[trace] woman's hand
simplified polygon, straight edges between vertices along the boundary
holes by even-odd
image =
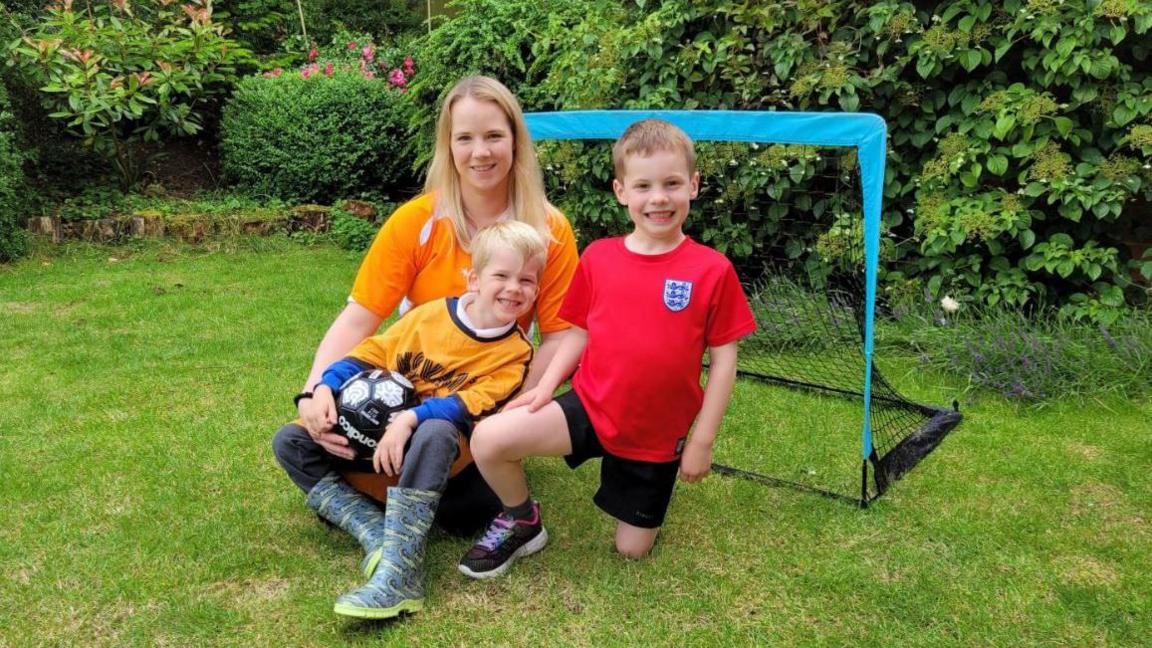
[[[299,413],[304,422],[306,428],[314,440],[319,440],[319,435],[330,431],[336,423],[336,407],[333,393],[328,385],[321,385],[316,388],[311,398],[302,399],[299,404]]]
[[[315,442],[330,454],[349,460],[355,459],[355,452],[350,446],[347,438],[340,434],[331,431],[337,420],[335,399],[332,390],[326,385],[321,385],[315,390],[312,398],[302,399],[299,406],[299,413],[304,422],[306,429]]]
[[[398,414],[388,425],[378,444],[373,457],[373,467],[376,472],[382,472],[389,476],[398,476],[402,468],[404,451],[408,441],[412,435],[417,423],[416,414],[409,409]]]

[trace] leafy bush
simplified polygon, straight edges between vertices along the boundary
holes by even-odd
[[[10,261],[23,255],[26,250],[26,238],[21,217],[23,213],[24,177],[22,167],[24,161],[23,156],[17,147],[14,116],[9,109],[8,95],[2,83],[0,86],[0,262]]]
[[[257,56],[277,53],[288,38],[300,31],[295,0],[216,0],[213,5],[216,19],[227,24],[230,29],[232,37]]]
[[[72,11],[72,0],[64,0],[63,4],[47,8],[32,33],[13,43],[9,50],[24,73],[35,81],[52,118],[62,121],[89,146],[111,162],[125,190],[139,183],[148,160],[145,144],[158,142],[162,135],[195,134],[201,129],[205,102],[226,90],[238,66],[247,60],[247,52],[224,36],[224,26],[212,23],[210,0],[194,0],[179,6],[159,5],[148,19],[136,16],[124,1],[88,3],[82,11]]]
[[[537,3],[470,0],[460,3],[462,14],[437,28],[425,41],[436,65],[418,84],[422,106],[464,72],[494,73],[516,91],[529,109],[626,108],[760,109],[874,111],[888,119],[890,140],[884,221],[895,242],[891,278],[990,305],[1057,303],[1067,316],[1100,321],[1118,316],[1124,301],[1144,301],[1145,290],[1131,280],[1152,281],[1152,261],[1134,259],[1140,243],[1152,236],[1145,227],[1152,199],[1152,78],[1147,34],[1152,26],[1152,5],[1134,0],[958,0],[936,3],[838,1],[781,3],[732,3],[725,0],[650,0],[624,4],[580,3],[573,16],[541,17]],[[549,192],[584,229],[595,229],[609,201],[601,151],[578,147],[561,153],[572,172],[555,174]],[[704,200],[696,215],[704,237],[736,256],[764,253],[778,233],[748,213],[708,207]],[[749,153],[741,153],[705,197],[721,205],[772,204],[763,182],[746,183]],[[817,246],[804,244],[803,263],[819,263]],[[791,233],[807,243],[821,237],[815,233]]]
[[[382,70],[374,52],[356,43],[355,51],[360,53],[356,65],[319,57],[299,72],[275,72],[242,80],[224,113],[221,134],[221,163],[226,179],[250,191],[289,200],[330,203],[341,198],[408,187],[413,182],[402,154],[410,101],[402,88],[378,75]]]
[[[346,250],[357,252],[367,250],[375,236],[380,226],[375,223],[359,218],[344,210],[337,208],[331,211],[330,235],[337,245]],[[396,206],[387,204],[386,208],[389,212]]]
[[[561,34],[579,24],[586,15],[602,13],[618,3],[605,0],[574,0],[562,3],[492,0],[458,0],[451,5],[457,14],[414,42],[413,49],[421,53],[421,72],[411,85],[415,107],[411,129],[414,136],[407,150],[414,169],[424,169],[433,151],[434,129],[441,98],[457,81],[468,75],[483,74],[500,80],[516,95],[526,110],[543,110],[555,104],[553,100],[534,90],[547,74],[552,57],[558,52],[550,47],[555,34]]]
[[[369,34],[379,41],[393,40],[424,25],[424,2],[417,0],[304,0],[305,17],[310,36],[314,41],[323,42],[344,29]]]

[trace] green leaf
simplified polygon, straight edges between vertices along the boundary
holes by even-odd
[[[1098,79],[1103,79],[1108,77],[1111,72],[1112,67],[1106,59],[1099,59],[1091,63],[1089,70],[1090,75]]]
[[[1117,126],[1121,127],[1124,126],[1133,120],[1137,116],[1136,111],[1131,109],[1122,103],[1117,103],[1117,104],[1113,111],[1112,116],[1113,120]]]
[[[992,133],[995,137],[1002,140],[1012,129],[1016,123],[1015,116],[1006,114],[1000,116],[995,123]]]
[[[1019,233],[1017,237],[1023,249],[1028,250],[1034,244],[1036,237],[1035,232],[1030,229],[1025,229]]]
[[[1066,117],[1054,117],[1054,123],[1061,136],[1067,136],[1071,131],[1075,123],[1070,119]]]
[[[1109,285],[1100,291],[1100,300],[1101,304],[1112,307],[1120,307],[1124,305],[1124,299],[1122,290],[1117,285]]]
[[[1083,210],[1079,204],[1075,203],[1066,203],[1058,206],[1058,211],[1063,217],[1078,223],[1083,215]]]
[[[1072,274],[1075,270],[1075,264],[1071,261],[1061,261],[1056,266],[1056,272],[1061,278],[1066,278]]]
[[[1002,155],[992,155],[987,159],[986,166],[990,172],[998,176],[1002,176],[1007,171],[1008,165],[1008,159]]]
[[[958,60],[963,68],[969,72],[976,68],[981,62],[981,53],[977,50],[970,50],[963,52],[958,56]]]
[[[915,67],[918,74],[923,78],[927,78],[931,76],[936,66],[936,61],[934,57],[926,56],[920,56],[918,59]]]
[[[934,298],[940,294],[941,285],[943,277],[938,274],[932,276],[929,280],[927,286],[929,292]]]
[[[1011,47],[1013,41],[1009,38],[1005,38],[1001,44],[997,45],[993,54],[993,58],[994,62],[998,62]]]
[[[1032,142],[1019,142],[1012,146],[1011,152],[1014,157],[1021,158],[1026,158],[1030,156],[1034,149]]]

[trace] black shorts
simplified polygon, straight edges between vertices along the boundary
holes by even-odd
[[[664,463],[626,459],[609,454],[601,444],[583,405],[574,391],[568,391],[555,399],[565,415],[572,446],[572,453],[563,458],[572,469],[591,458],[601,458],[601,479],[600,486],[593,499],[597,506],[613,517],[628,524],[643,528],[659,528],[663,523],[672,495],[680,463],[679,459]]]

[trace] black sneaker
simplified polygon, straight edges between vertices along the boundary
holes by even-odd
[[[541,524],[539,502],[533,502],[531,518],[519,520],[510,519],[502,512],[493,519],[480,541],[475,544],[461,560],[458,566],[460,572],[470,577],[479,579],[496,577],[504,574],[517,558],[529,555],[544,548],[548,540],[548,534]]]

